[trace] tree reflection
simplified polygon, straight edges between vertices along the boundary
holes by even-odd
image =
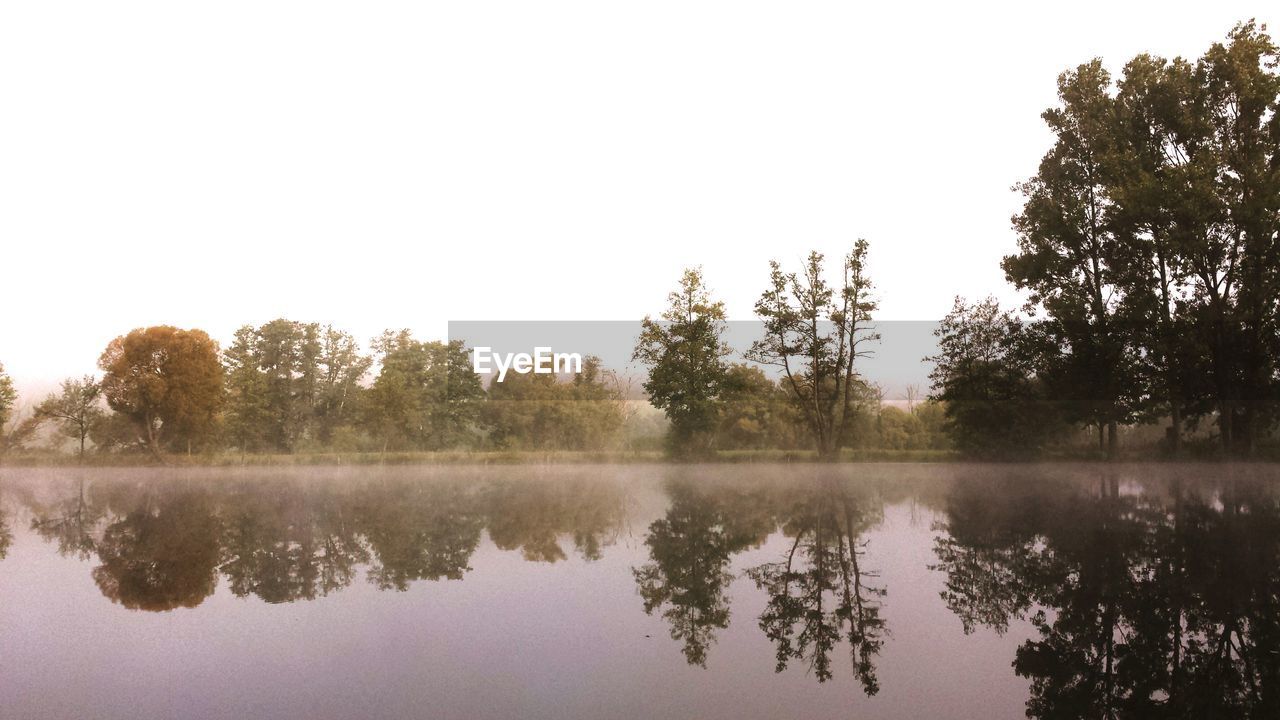
[[[32,529],[44,540],[56,542],[60,555],[89,559],[96,548],[94,532],[104,514],[104,507],[90,501],[86,494],[86,485],[83,475],[77,479],[74,492],[49,505],[40,505],[33,514]]]
[[[6,558],[13,539],[13,535],[8,518],[8,511],[4,502],[4,483],[0,480],[0,561]]]
[[[540,562],[554,562],[567,558],[558,538],[564,534],[570,537],[577,552],[586,560],[600,559],[602,546],[611,540],[622,519],[625,504],[617,486],[590,478],[569,479],[545,480],[536,479],[499,481],[488,484],[483,493],[489,536],[499,549],[511,551],[519,549],[526,560]]]
[[[410,582],[418,580],[461,579],[470,568],[469,561],[479,542],[483,521],[475,493],[456,482],[415,484],[399,483],[372,485],[364,489],[357,500],[356,515],[358,526],[372,552],[372,564],[368,571],[368,580],[381,589],[406,590]]]
[[[197,491],[182,491],[174,493],[147,493],[140,505],[106,527],[96,549],[102,564],[91,571],[95,582],[105,596],[127,608],[160,611],[183,607],[194,607],[214,592],[219,554],[218,522],[211,510],[207,496]]]
[[[728,626],[730,613],[726,588],[734,577],[728,570],[732,555],[749,547],[759,545],[774,527],[773,518],[751,511],[763,506],[761,496],[722,488],[717,492],[699,491],[692,482],[682,481],[668,484],[670,504],[665,516],[650,525],[647,540],[651,561],[633,571],[646,613],[651,614],[659,608],[670,625],[672,639],[683,643],[683,653],[690,664],[705,667],[708,648],[715,641],[715,632]]]
[[[784,516],[783,531],[791,540],[785,559],[751,568],[746,572],[768,595],[768,603],[760,618],[760,627],[776,645],[777,671],[783,671],[792,660],[803,660],[821,683],[832,678],[831,654],[842,639],[849,642],[853,673],[869,696],[879,691],[873,660],[881,648],[886,628],[879,607],[886,590],[871,583],[878,574],[863,567],[861,533],[881,518],[882,506],[867,497],[856,497],[842,482],[824,481],[808,492],[802,492]]]
[[[369,560],[369,554],[356,530],[353,510],[347,493],[309,493],[296,486],[286,486],[281,492],[267,496],[247,488],[226,498],[223,560],[220,568],[227,578],[232,592],[241,597],[252,594],[269,603],[275,603],[320,597],[347,586],[353,581],[359,565]]]
[[[1038,718],[1092,717],[1107,718],[1280,718],[1280,512],[1273,489],[1261,484],[1228,478],[1215,493],[1190,493],[1182,482],[1123,491],[1115,474],[1107,472],[1094,482],[1038,495],[1038,511],[1024,514],[1026,496],[992,484],[956,484],[936,551],[948,582],[943,598],[969,631],[980,624],[1003,631],[1015,617],[1029,620],[1037,636],[1021,644],[1014,659],[1015,672],[1032,680],[1027,715]],[[983,502],[990,510],[974,511]]]

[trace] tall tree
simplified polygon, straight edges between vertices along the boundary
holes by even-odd
[[[379,373],[370,389],[365,407],[366,421],[374,436],[381,440],[384,448],[403,447],[425,450],[436,450],[454,447],[466,442],[478,427],[485,392],[478,376],[472,370],[467,350],[461,342],[426,342],[415,340],[407,329],[396,332],[387,331],[374,342],[374,349],[381,356]]]
[[[257,348],[255,328],[244,326],[237,330],[231,345],[224,351],[223,360],[226,374],[225,383],[227,392],[225,422],[225,430],[230,444],[244,452],[256,452],[262,450],[267,443],[271,418],[266,389],[266,375],[261,371]]]
[[[360,352],[358,344],[350,334],[319,324],[277,319],[258,327],[241,327],[223,357],[227,372],[228,399],[227,428],[230,436],[243,450],[255,450],[263,447],[291,453],[304,441],[328,443],[336,426],[355,421],[354,402],[373,359]]]
[[[223,400],[223,370],[219,360],[217,344],[202,330],[181,330],[170,325],[136,329],[111,341],[99,359],[99,367],[103,370],[102,391],[110,407],[131,420],[140,439],[158,458],[166,447],[189,448],[211,441],[217,415]]]
[[[730,350],[721,340],[725,327],[724,303],[713,300],[699,268],[686,269],[680,280],[679,287],[668,296],[669,307],[657,321],[645,316],[633,357],[649,367],[649,375],[644,387],[653,405],[663,410],[670,421],[668,444],[673,453],[680,456],[705,454],[711,449],[719,413],[718,402],[726,375],[725,358]]]
[[[1189,205],[1181,179],[1195,151],[1188,145],[1186,99],[1194,96],[1194,67],[1182,60],[1170,61],[1142,54],[1127,64],[1116,96],[1116,156],[1109,193],[1114,200],[1113,228],[1120,241],[1113,257],[1114,277],[1122,287],[1130,340],[1141,349],[1140,371],[1146,375],[1141,384],[1149,391],[1148,410],[1164,411],[1170,419],[1169,437],[1172,453],[1178,454],[1181,443],[1189,387],[1183,371],[1194,362],[1186,342],[1186,320],[1179,315],[1189,271],[1179,247],[1179,239],[1193,233],[1184,208]]]
[[[86,441],[94,425],[100,421],[104,414],[101,407],[102,387],[92,376],[85,376],[79,379],[67,379],[62,382],[60,392],[51,394],[35,408],[35,416],[41,420],[49,420],[58,424],[59,431],[64,435],[78,441],[79,455],[83,460]]]
[[[1115,157],[1116,115],[1110,77],[1097,59],[1058,77],[1060,107],[1047,110],[1042,116],[1057,138],[1053,147],[1041,161],[1036,177],[1018,186],[1026,198],[1022,212],[1014,218],[1020,252],[1004,258],[1002,265],[1010,282],[1030,292],[1029,306],[1043,308],[1049,320],[1042,328],[1050,335],[1054,352],[1046,355],[1049,367],[1041,368],[1049,379],[1056,379],[1059,398],[1070,420],[1107,429],[1107,449],[1113,455],[1117,449],[1117,425],[1130,421],[1135,413],[1133,349],[1119,312],[1123,297],[1113,271],[1119,243],[1114,228],[1115,203],[1109,191]]]
[[[1222,361],[1236,360],[1238,367],[1221,416],[1224,442],[1251,454],[1263,428],[1275,422],[1280,390],[1277,337],[1280,333],[1280,71],[1280,50],[1263,28],[1251,21],[1235,26],[1226,44],[1215,43],[1199,62],[1198,70],[1203,79],[1204,99],[1218,167],[1214,179],[1225,221],[1221,227],[1227,238],[1226,281],[1216,302],[1234,303],[1238,338]],[[1234,297],[1224,295],[1234,289]]]
[[[860,238],[844,259],[839,285],[833,289],[823,277],[823,254],[811,252],[802,274],[784,273],[777,261],[771,263],[770,286],[755,305],[763,324],[764,338],[754,342],[746,357],[757,363],[781,367],[785,385],[799,406],[821,456],[832,457],[849,441],[859,395],[866,383],[855,370],[855,359],[869,355],[865,345],[880,338],[869,324],[877,303],[871,296],[873,285],[866,271],[868,243]]]
[[[271,449],[290,452],[310,434],[319,373],[318,362],[321,346],[319,324],[276,319],[256,328],[246,326],[239,329],[224,358],[228,371],[229,407],[229,425],[234,437],[251,446],[260,443]]]
[[[320,332],[320,350],[317,359],[318,376],[313,411],[317,439],[323,443],[329,443],[336,428],[356,423],[360,400],[364,388],[362,382],[373,363],[373,358],[361,352],[357,341],[352,335],[327,325]]]

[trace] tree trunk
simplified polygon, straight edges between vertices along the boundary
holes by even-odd
[[[1109,459],[1114,459],[1118,453],[1118,426],[1116,422],[1112,420],[1107,427],[1107,440],[1108,444],[1107,451],[1107,455]]]

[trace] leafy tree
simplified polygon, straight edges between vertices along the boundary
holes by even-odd
[[[239,329],[224,358],[228,373],[228,401],[229,429],[238,440],[251,448],[259,442],[271,449],[291,453],[310,428],[318,374],[317,359],[320,351],[319,326],[277,318],[255,329],[247,326]]]
[[[258,354],[256,348],[256,331],[250,326],[243,326],[236,331],[232,344],[224,351],[223,360],[226,373],[227,407],[224,424],[229,442],[243,452],[254,452],[262,450],[267,443],[270,425],[271,411],[268,403],[266,374],[260,371]]]
[[[617,441],[625,419],[624,400],[614,377],[601,369],[598,357],[584,358],[582,370],[566,382],[551,374],[509,374],[504,381],[491,383],[484,411],[485,424],[489,431],[491,441],[498,447],[519,449],[554,450],[600,450]]]
[[[1014,223],[1020,234],[1019,253],[1003,263],[1010,280],[1027,289],[1052,322],[1040,327],[1048,342],[1039,373],[1062,399],[1064,414],[1070,421],[1114,428],[1116,424],[1165,414],[1171,419],[1170,443],[1177,450],[1184,424],[1215,417],[1224,452],[1250,452],[1280,417],[1280,190],[1280,128],[1275,120],[1280,104],[1280,52],[1263,27],[1251,21],[1240,24],[1196,61],[1139,55],[1127,64],[1115,87],[1097,60],[1064,74],[1059,80],[1060,107],[1044,113],[1057,138],[1035,178],[1021,186],[1028,200]]]
[[[242,450],[270,449],[292,453],[303,442],[329,443],[336,427],[355,422],[357,397],[362,388],[360,383],[372,363],[372,358],[361,353],[353,336],[329,326],[278,319],[256,328],[243,326],[222,358],[227,372],[228,403],[226,423],[229,436]]]
[[[1207,232],[1197,235],[1191,254],[1199,279],[1193,298],[1209,312],[1208,329],[1224,446],[1252,452],[1262,429],[1275,422],[1280,390],[1280,302],[1280,152],[1280,51],[1263,28],[1251,21],[1234,27],[1226,44],[1215,43],[1196,65],[1201,84],[1199,119],[1211,129],[1209,140],[1216,166],[1213,178],[1216,211]]]
[[[1014,218],[1020,252],[1002,260],[1007,277],[1020,289],[1030,290],[1029,306],[1043,307],[1050,321],[1040,325],[1050,341],[1039,373],[1046,378],[1055,377],[1059,403],[1070,421],[1108,427],[1108,452],[1117,450],[1117,425],[1133,420],[1137,401],[1130,392],[1135,386],[1135,354],[1120,312],[1123,295],[1113,269],[1121,242],[1114,229],[1115,204],[1109,192],[1116,153],[1116,115],[1114,101],[1108,91],[1112,81],[1097,59],[1059,77],[1058,90],[1061,107],[1045,111],[1043,117],[1056,136],[1055,145],[1042,160],[1036,176],[1019,186],[1026,199],[1022,212]]]
[[[0,362],[0,433],[8,424],[17,399],[17,394],[13,384],[12,380],[4,370],[3,364]]]
[[[1058,427],[1052,405],[1046,398],[1043,384],[1034,374],[1037,365],[1034,334],[1007,311],[1001,311],[993,297],[969,306],[962,298],[956,298],[954,307],[934,332],[939,339],[939,354],[929,359],[936,364],[930,376],[932,383],[931,399],[944,404],[946,419],[946,431],[957,449],[978,456],[1035,454]]]
[[[479,377],[472,371],[467,350],[460,342],[422,342],[414,339],[407,329],[396,332],[388,331],[375,341],[374,347],[380,356],[380,371],[369,391],[365,407],[366,421],[373,435],[382,441],[383,447],[408,447],[426,450],[435,450],[459,446],[473,437],[479,425],[484,393]]]
[[[796,431],[803,428],[801,413],[789,394],[757,367],[735,362],[727,368],[721,392],[719,420],[716,442],[717,447],[724,449],[798,448],[803,446],[805,438]]]
[[[182,330],[168,325],[136,329],[111,341],[99,360],[99,367],[103,370],[102,391],[110,407],[131,420],[140,439],[157,458],[164,448],[184,446],[188,449],[211,440],[223,398],[223,370],[219,361],[217,345],[202,330]]]
[[[316,437],[323,444],[331,443],[336,428],[354,425],[358,420],[361,400],[364,389],[362,383],[373,363],[373,358],[362,353],[354,336],[330,326],[323,327],[320,334],[320,351],[317,359],[318,369],[317,386],[313,411]]]
[[[20,448],[37,432],[39,423],[37,418],[33,416],[22,418],[20,413],[16,408],[17,393],[9,376],[4,372],[3,365],[0,365],[0,455],[8,450]]]
[[[649,367],[649,375],[644,387],[653,405],[664,410],[670,422],[668,445],[675,455],[700,455],[710,452],[719,413],[718,402],[726,372],[725,360],[730,350],[721,340],[725,325],[724,303],[713,301],[699,268],[685,270],[676,290],[668,296],[669,306],[658,321],[645,317],[633,356]]]
[[[80,458],[84,456],[86,440],[89,436],[93,426],[101,421],[104,414],[100,404],[102,392],[101,386],[91,375],[78,379],[67,379],[62,382],[60,393],[50,395],[35,408],[35,416],[42,420],[50,420],[57,423],[59,431],[66,436],[78,441]]]
[[[747,356],[753,362],[780,367],[785,375],[783,385],[793,394],[820,454],[832,458],[849,440],[855,417],[859,389],[867,384],[856,372],[855,359],[868,355],[865,345],[880,338],[868,324],[877,305],[870,295],[873,285],[866,271],[867,241],[859,239],[844,260],[839,287],[834,289],[823,279],[823,255],[811,252],[802,275],[783,272],[778,262],[771,262],[770,287],[756,303],[756,312],[763,322],[765,338],[754,342]]]

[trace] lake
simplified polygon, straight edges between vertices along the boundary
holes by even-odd
[[[1280,469],[1262,465],[811,465],[799,464],[227,469],[2,469],[0,478],[0,717],[13,718],[761,718],[1280,717]]]

